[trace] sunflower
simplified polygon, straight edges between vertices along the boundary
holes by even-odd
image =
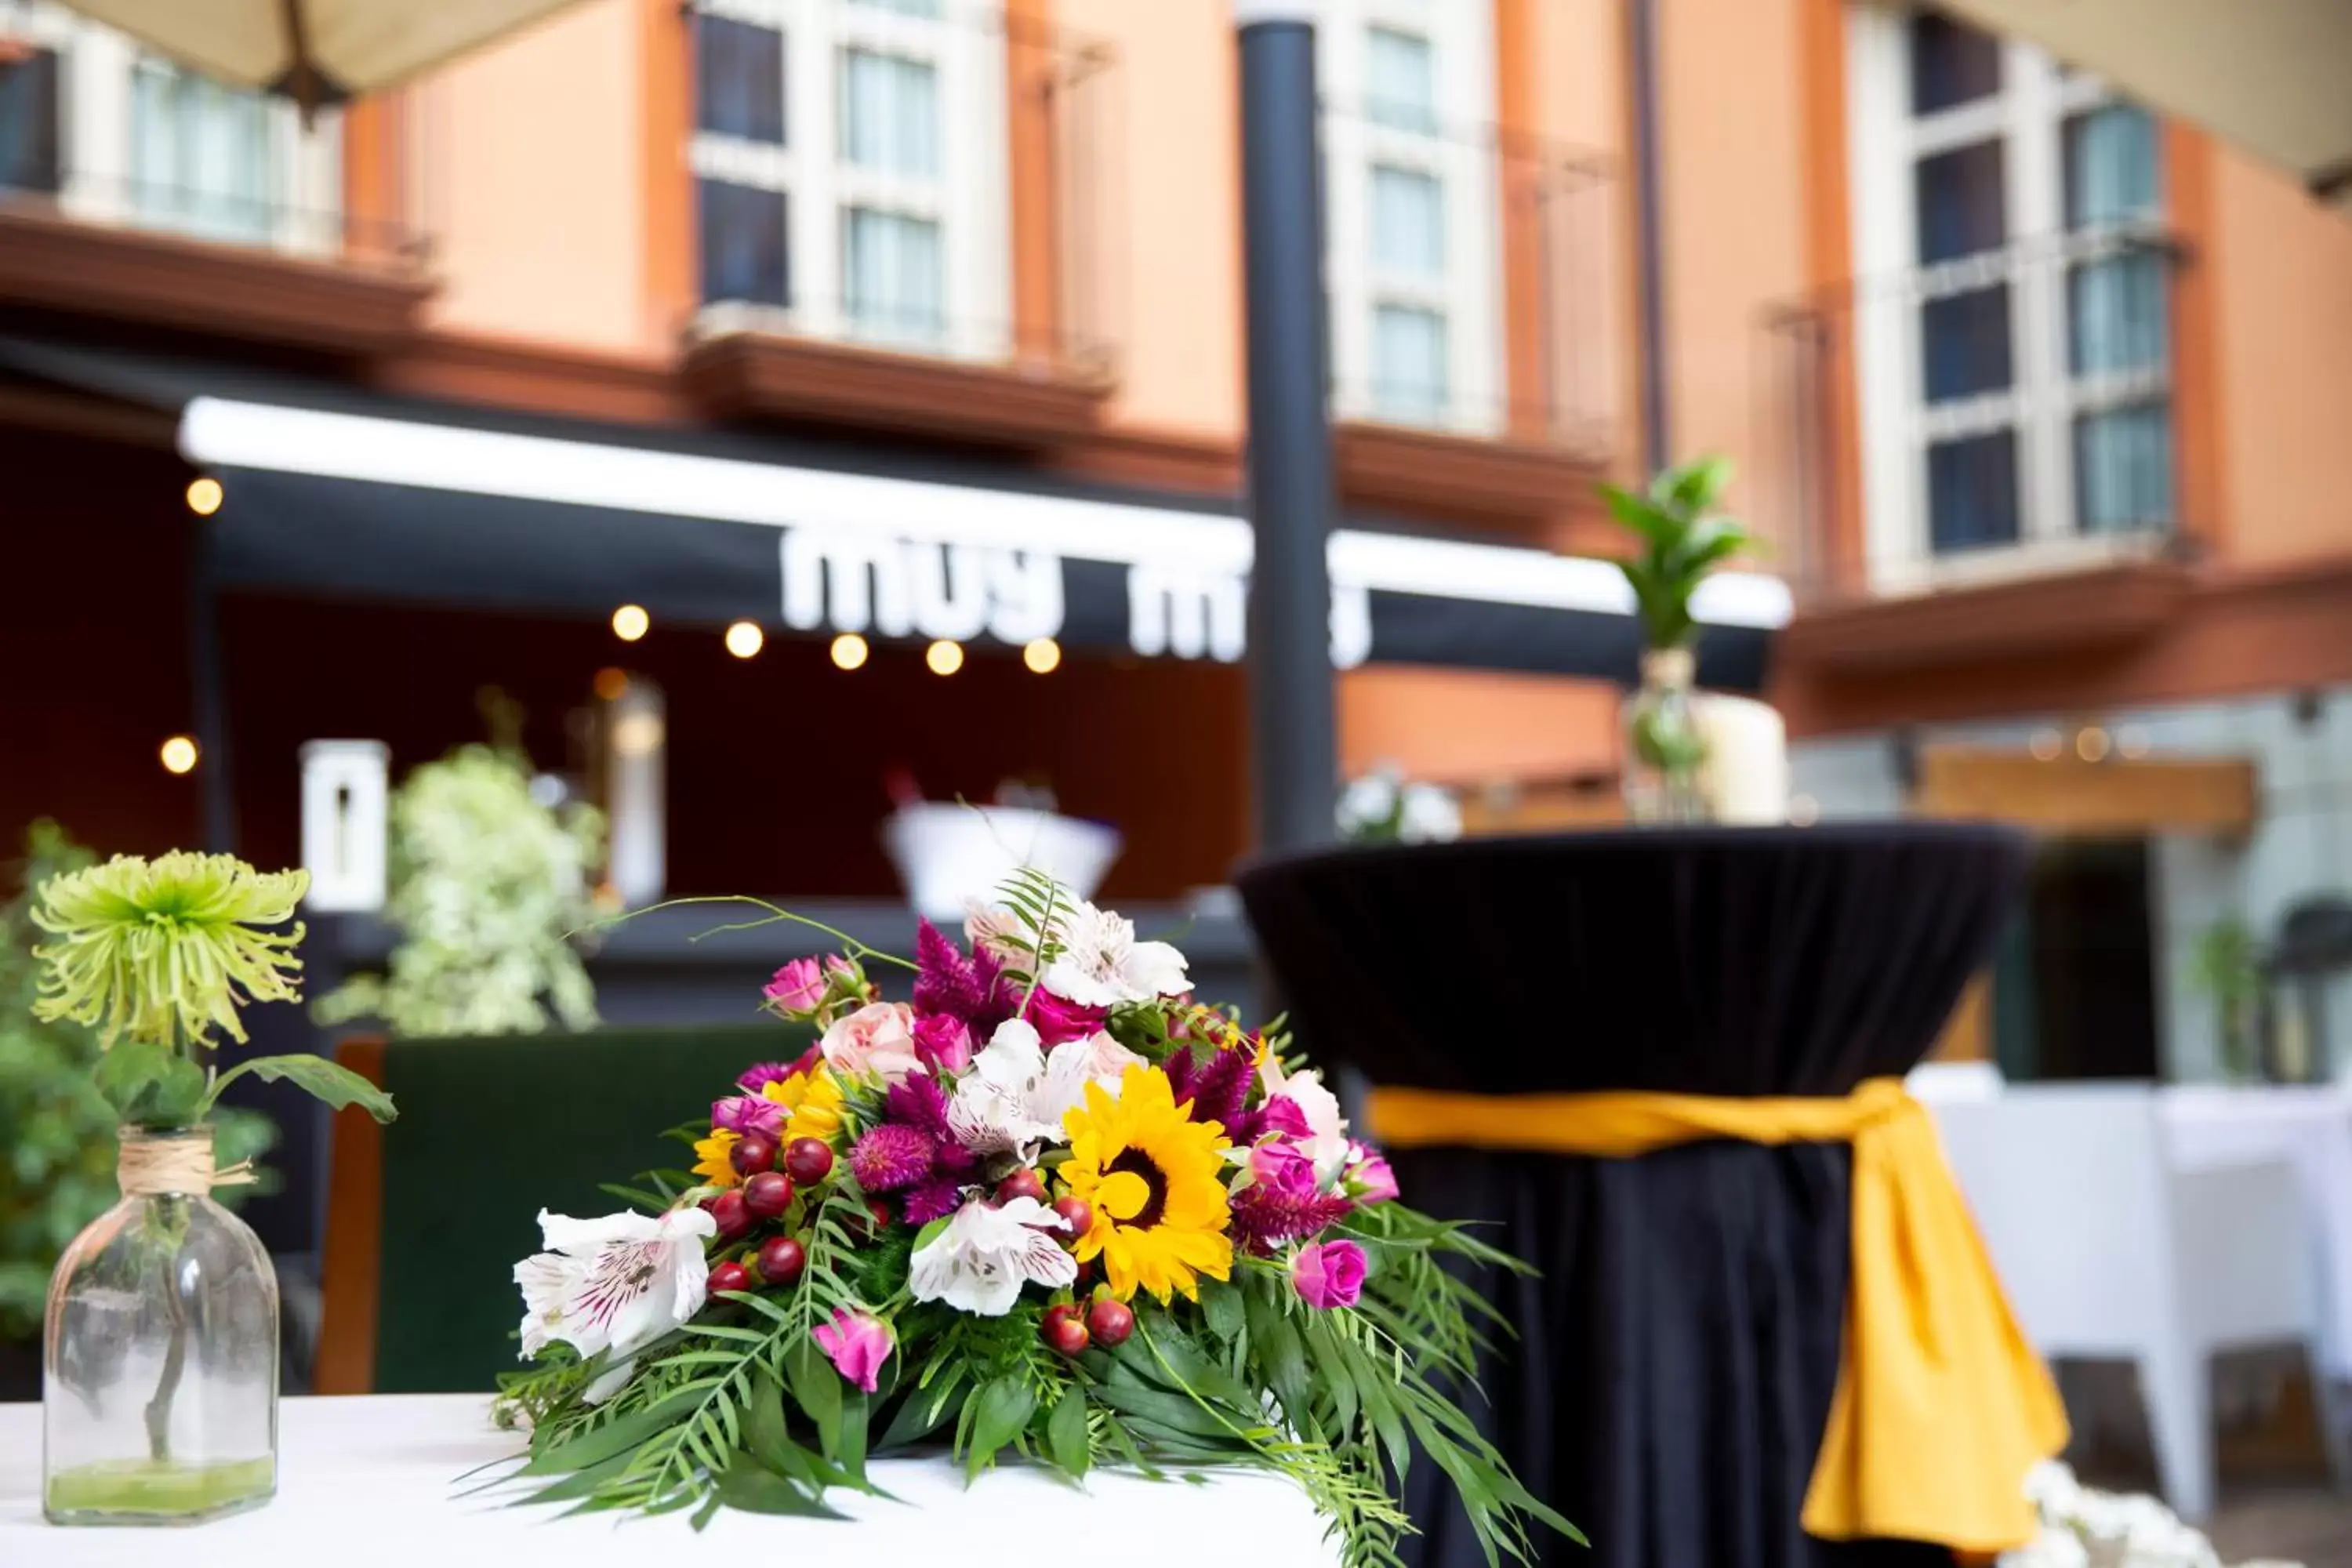
[[[831,1142],[843,1129],[844,1095],[838,1082],[827,1068],[817,1067],[806,1072],[766,1083],[760,1091],[765,1099],[785,1107],[790,1115],[778,1139],[782,1144],[805,1137]]]
[[[1093,1082],[1086,1087],[1084,1103],[1067,1111],[1063,1121],[1072,1146],[1059,1173],[1070,1194],[1090,1205],[1094,1221],[1074,1248],[1082,1263],[1101,1255],[1110,1289],[1124,1301],[1142,1287],[1165,1303],[1173,1290],[1197,1300],[1196,1275],[1227,1279],[1233,1257],[1222,1152],[1227,1143],[1219,1122],[1189,1121],[1190,1102],[1177,1106],[1168,1077],[1157,1067],[1129,1066],[1116,1100]]]
[[[732,1150],[742,1135],[731,1130],[714,1128],[709,1137],[696,1142],[693,1146],[698,1158],[691,1172],[708,1184],[723,1189],[736,1185],[742,1179],[731,1163]]]

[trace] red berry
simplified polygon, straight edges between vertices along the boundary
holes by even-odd
[[[742,1237],[751,1229],[755,1222],[742,1192],[738,1189],[730,1189],[719,1194],[711,1201],[710,1209],[719,1235],[722,1239],[732,1240]]]
[[[810,1186],[824,1181],[830,1173],[834,1163],[834,1155],[830,1147],[821,1140],[804,1137],[793,1140],[784,1152],[784,1168],[795,1183],[803,1186]]]
[[[742,1291],[751,1289],[751,1282],[749,1271],[739,1261],[730,1260],[713,1266],[709,1272],[708,1288],[714,1294],[723,1291]]]
[[[1053,1203],[1054,1211],[1067,1222],[1069,1227],[1065,1238],[1074,1240],[1086,1235],[1091,1228],[1093,1215],[1091,1206],[1085,1200],[1073,1196],[1066,1196]]]
[[[1074,1316],[1049,1316],[1041,1325],[1041,1337],[1049,1348],[1065,1356],[1074,1358],[1086,1350],[1089,1342],[1088,1331],[1084,1322]]]
[[[1066,1301],[1051,1304],[1044,1311],[1041,1322],[1041,1330],[1050,1332],[1063,1320],[1078,1316],[1082,1310],[1077,1303]]]
[[[740,1138],[731,1150],[730,1162],[739,1173],[748,1176],[760,1172],[772,1170],[776,1163],[777,1147],[773,1140],[761,1134],[750,1133]]]
[[[751,1214],[761,1219],[773,1219],[782,1215],[792,1203],[794,1194],[793,1183],[789,1176],[769,1169],[752,1175],[744,1183],[741,1190],[745,1205]]]
[[[996,1199],[1003,1204],[1024,1197],[1042,1203],[1046,1200],[1046,1190],[1035,1169],[1024,1167],[1016,1170],[1001,1181],[996,1189]]]
[[[892,1213],[887,1204],[880,1198],[867,1198],[866,1206],[873,1229],[877,1231],[886,1228],[892,1223]]]
[[[1134,1314],[1128,1306],[1115,1300],[1106,1298],[1097,1300],[1087,1310],[1084,1322],[1093,1340],[1106,1348],[1118,1346],[1130,1337],[1134,1328]]]
[[[790,1237],[772,1237],[763,1243],[757,1255],[759,1272],[769,1285],[788,1287],[796,1283],[805,1268],[806,1254],[803,1243]]]

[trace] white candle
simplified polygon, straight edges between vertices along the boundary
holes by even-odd
[[[1790,774],[1784,721],[1775,709],[1759,700],[1710,692],[1695,698],[1696,724],[1708,747],[1701,786],[1715,821],[1735,825],[1779,825],[1788,821]]]

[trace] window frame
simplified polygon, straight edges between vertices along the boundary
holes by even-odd
[[[1496,89],[1491,7],[1481,0],[1324,0],[1318,50],[1323,114],[1325,256],[1335,417],[1485,437],[1501,435],[1508,423],[1502,334],[1499,174],[1492,129]],[[1373,170],[1380,164],[1436,176],[1444,215],[1442,277],[1425,279],[1382,273],[1373,265]],[[1375,317],[1381,306],[1435,310],[1444,320],[1447,378],[1440,416],[1425,420],[1382,405],[1377,378]],[[1432,48],[1434,124],[1424,131],[1377,123],[1369,105],[1370,34],[1377,28],[1423,37]]]
[[[2074,116],[2129,100],[2095,77],[2070,70],[2030,43],[2000,38],[2000,87],[1995,93],[1920,114],[1912,110],[1908,8],[1847,5],[1850,181],[1856,285],[1851,309],[1860,397],[1865,559],[1873,587],[1898,591],[2085,563],[2147,552],[2149,528],[2086,533],[2078,503],[2074,436],[2079,417],[2171,398],[2170,343],[2151,365],[2076,374],[2073,367],[2069,291],[2078,268],[2161,247],[2167,185],[2158,146],[2155,203],[2145,213],[2074,231],[2067,228],[2065,130]],[[2019,536],[2012,542],[1937,554],[1934,542],[1928,453],[1938,444],[2005,431],[2014,437]],[[1916,167],[1927,157],[1991,142],[2003,157],[2003,234],[1998,249],[1923,264],[1918,250]],[[2000,284],[2009,289],[2010,383],[2003,388],[1930,403],[1925,391],[1927,305]],[[1899,294],[1878,293],[1894,278],[1903,280]]]
[[[786,196],[787,305],[704,300],[695,327],[701,335],[764,330],[897,352],[984,362],[1009,358],[1012,347],[1009,115],[1002,12],[998,0],[942,0],[938,17],[922,17],[854,0],[693,0],[688,9],[769,28],[782,35],[784,142],[767,143],[694,127],[685,154],[691,179],[724,182],[781,192]],[[846,309],[848,209],[886,211],[940,226],[942,335],[935,342],[861,334]],[[920,61],[937,73],[938,174],[927,178],[852,164],[847,158],[843,85],[847,54],[854,48]],[[958,133],[975,124],[988,129],[985,135]]]

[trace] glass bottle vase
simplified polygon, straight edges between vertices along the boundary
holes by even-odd
[[[1712,819],[1701,777],[1708,752],[1692,694],[1696,658],[1688,647],[1651,648],[1642,656],[1642,685],[1624,703],[1625,749],[1624,792],[1629,816],[1639,824],[1691,824]]]
[[[79,1235],[62,1256],[51,1280],[45,1318],[44,1512],[58,1524],[188,1524],[257,1507],[276,1491],[279,1292],[268,1256],[250,1228],[213,1199],[212,1131],[197,1127],[165,1131],[123,1128],[118,1173],[122,1198]]]

